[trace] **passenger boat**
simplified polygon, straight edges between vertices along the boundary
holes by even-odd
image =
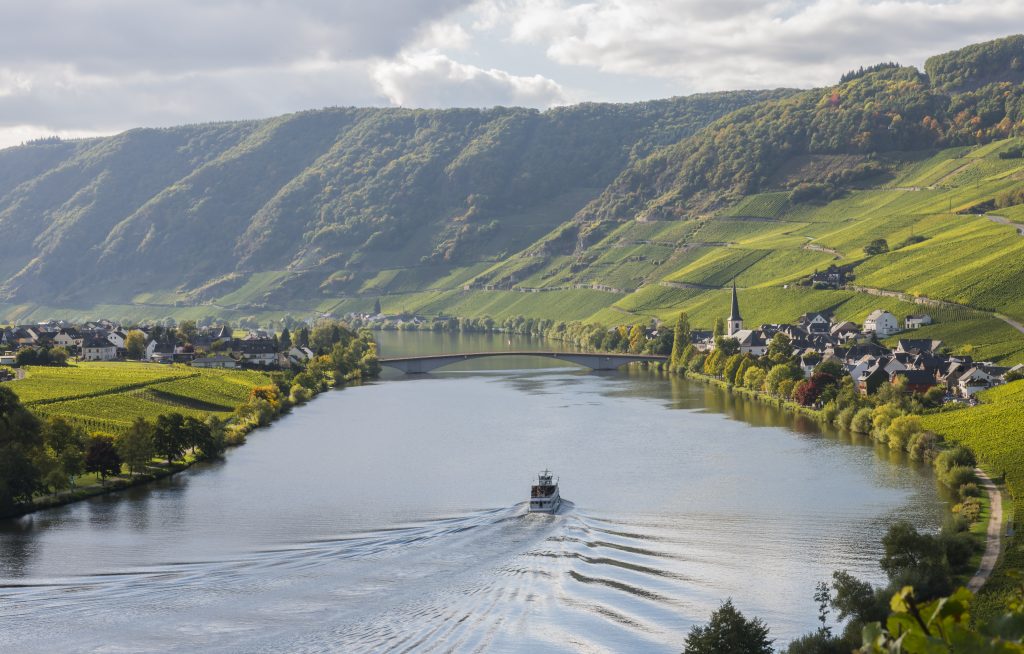
[[[532,513],[547,513],[554,514],[559,508],[561,501],[559,490],[558,482],[549,470],[545,470],[539,473],[537,483],[531,487],[531,496],[528,511]]]

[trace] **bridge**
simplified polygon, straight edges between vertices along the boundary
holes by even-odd
[[[547,358],[573,363],[596,371],[613,370],[630,363],[639,362],[665,362],[668,357],[661,355],[543,351],[498,351],[496,352],[483,352],[400,357],[387,357],[379,359],[380,365],[395,368],[407,374],[424,374],[454,363],[482,358],[493,357],[526,356]]]

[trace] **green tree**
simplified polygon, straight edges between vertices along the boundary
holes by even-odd
[[[213,443],[210,427],[207,423],[192,416],[188,416],[184,418],[182,428],[186,447],[190,447],[194,450],[198,450],[204,458],[209,458],[211,452],[215,452],[216,448]]]
[[[153,425],[141,417],[137,417],[129,428],[119,436],[115,443],[118,452],[129,470],[129,474],[133,476],[140,470],[145,468],[156,454],[154,439],[155,430]]]
[[[726,335],[726,328],[724,319],[720,316],[716,321],[713,332],[713,336],[715,340]]]
[[[289,330],[286,326],[281,333],[279,340],[279,344],[280,350],[286,352],[291,349],[292,345],[292,339]]]
[[[669,364],[670,370],[677,370],[680,364],[680,359],[685,349],[690,343],[690,330],[688,318],[686,312],[680,312],[676,322],[673,334],[673,341]]]
[[[197,326],[195,320],[184,320],[177,326],[177,337],[182,341],[191,344],[197,333]]]
[[[886,239],[880,238],[872,241],[866,246],[863,248],[866,255],[871,256],[886,253],[889,251],[889,246]]]
[[[102,436],[93,436],[86,447],[84,466],[86,471],[97,473],[104,482],[107,476],[120,474],[122,461],[111,438]]]
[[[715,349],[721,352],[724,357],[731,357],[739,352],[739,343],[737,339],[728,337],[717,337],[715,340]]]
[[[790,362],[793,357],[793,349],[791,340],[786,334],[779,332],[774,335],[771,339],[765,353],[765,359],[769,362],[774,365]]]
[[[632,326],[629,331],[629,352],[634,353],[639,353],[642,349],[646,341],[646,334],[643,325],[637,323]]]
[[[14,392],[7,385],[1,385],[0,390],[0,514],[8,512],[18,503],[30,501],[35,492],[42,490],[42,482],[39,470],[34,462],[43,446],[43,440],[38,420],[26,409],[22,406]]]
[[[86,435],[82,429],[59,417],[53,417],[45,421],[42,426],[42,435],[45,448],[52,462],[44,476],[44,484],[55,491],[73,487],[77,476],[81,475],[84,470],[84,461],[86,442]]]
[[[882,540],[884,554],[880,562],[881,567],[893,583],[898,587],[909,585],[915,586],[924,597],[931,598],[949,592],[952,588],[951,572],[943,544],[939,538],[928,534],[921,534],[908,522],[900,521],[892,524]]]
[[[125,342],[125,347],[128,359],[140,360],[145,357],[147,342],[145,333],[139,330],[132,330],[127,335]]]
[[[182,456],[188,444],[184,430],[184,418],[180,413],[160,414],[156,420],[153,436],[155,451],[166,458],[169,464]]]
[[[768,639],[769,629],[760,618],[747,619],[735,607],[730,599],[723,603],[711,616],[709,623],[704,626],[693,626],[687,636],[683,650],[683,654],[772,654],[772,639]]]

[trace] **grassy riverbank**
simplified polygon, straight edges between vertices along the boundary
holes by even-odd
[[[981,405],[956,411],[924,416],[923,425],[941,434],[951,441],[968,446],[976,453],[980,464],[996,482],[1000,481],[1005,473],[1003,488],[1004,520],[1013,532],[1006,540],[1002,558],[989,581],[982,589],[977,599],[978,611],[993,615],[1003,608],[1013,592],[1019,589],[1024,571],[1024,538],[1013,529],[1015,522],[1015,499],[1024,493],[1024,388],[1024,381],[1018,381],[980,393]]]

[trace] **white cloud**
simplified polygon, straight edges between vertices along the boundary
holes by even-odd
[[[518,76],[498,69],[485,69],[457,62],[435,50],[412,54],[404,54],[395,59],[378,64],[374,73],[374,78],[392,104],[405,106],[428,107],[515,105],[537,107],[546,107],[567,102],[565,92],[559,84],[540,75]]]
[[[850,68],[891,59],[920,65],[927,56],[975,42],[1005,35],[1010,26],[1024,25],[1024,3],[1014,0],[927,2],[920,0],[788,0],[757,2],[750,0],[686,0],[671,2],[660,0],[589,0],[583,4],[568,0],[485,0],[476,11],[483,17],[503,16],[510,40],[543,48],[550,59],[561,65],[590,67],[606,73],[678,79],[687,91],[748,87],[807,86],[828,83]]]

